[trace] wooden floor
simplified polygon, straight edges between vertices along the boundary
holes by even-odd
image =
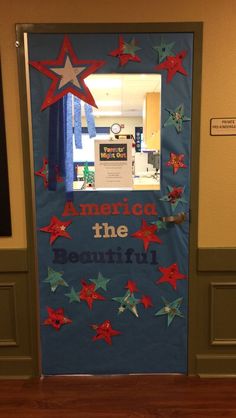
[[[204,379],[182,376],[153,376],[79,377],[49,377],[39,380],[4,380],[0,381],[0,418],[6,418],[112,418],[201,418],[236,417],[236,379]]]

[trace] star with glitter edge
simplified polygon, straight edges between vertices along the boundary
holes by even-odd
[[[46,279],[43,281],[50,284],[51,290],[54,293],[59,285],[62,286],[68,287],[68,285],[66,281],[62,278],[62,272],[58,272],[49,267],[48,268],[48,275]]]
[[[98,278],[96,279],[88,279],[95,284],[95,289],[94,289],[95,291],[100,288],[101,288],[105,291],[107,291],[107,286],[108,282],[112,279],[105,278],[99,271],[98,276]]]
[[[40,170],[36,171],[35,174],[35,175],[39,176],[43,178],[44,187],[47,188],[48,186],[48,162],[47,158],[44,157],[43,160],[43,165]],[[56,179],[57,183],[63,182],[63,178],[59,175],[58,171],[58,167],[55,168],[56,172]]]
[[[143,295],[141,299],[140,298],[140,303],[142,303],[145,309],[152,307],[153,307],[153,303],[151,297],[146,295]]]
[[[110,52],[109,55],[114,57],[118,57],[119,59],[120,66],[124,66],[126,64],[130,61],[139,62],[141,62],[141,59],[136,55],[136,51],[142,49],[136,45],[134,37],[130,42],[130,43],[125,42],[121,34],[119,37],[119,47],[116,49]]]
[[[173,174],[176,174],[180,168],[187,168],[187,165],[183,163],[184,155],[185,154],[176,154],[172,152],[170,154],[170,158],[168,162],[166,162],[166,166],[172,166],[173,170]]]
[[[180,280],[187,279],[187,276],[179,271],[179,267],[178,267],[177,263],[174,263],[167,267],[159,267],[160,272],[164,274],[163,275],[160,279],[156,281],[157,284],[164,283],[168,283],[172,286],[175,291],[177,287],[177,280]]]
[[[158,229],[157,225],[153,225],[148,224],[143,218],[142,223],[140,230],[136,231],[135,233],[131,234],[131,237],[137,238],[143,240],[144,248],[146,252],[151,242],[155,242],[161,244],[162,242],[158,236],[155,233]]]
[[[172,49],[176,42],[166,43],[162,40],[161,39],[161,44],[153,47],[154,50],[158,53],[159,59],[159,63],[161,62],[170,55],[173,55],[173,53]]]
[[[90,75],[94,73],[106,63],[102,60],[83,60],[79,59],[74,51],[69,37],[65,35],[57,58],[53,60],[37,61],[30,61],[29,64],[36,69],[52,80],[51,84],[47,92],[46,96],[40,110],[45,109],[69,93],[71,93],[79,98],[83,101],[97,108],[97,106],[93,97],[84,80]]]
[[[138,290],[137,286],[135,282],[131,280],[128,280],[127,284],[126,284],[125,288],[129,290],[131,293],[138,292]]]
[[[127,309],[137,317],[139,317],[136,305],[140,302],[139,300],[134,297],[133,293],[131,293],[128,289],[124,296],[120,297],[115,297],[111,299],[113,300],[120,303],[120,306],[118,310],[118,314],[124,313],[123,312]]]
[[[112,345],[112,337],[116,336],[121,334],[121,332],[113,329],[110,321],[109,320],[105,320],[102,324],[98,325],[99,324],[94,324],[90,326],[95,330],[97,334],[93,337],[93,341],[95,341],[103,339],[107,344]]]
[[[105,300],[105,297],[104,297],[100,294],[94,291],[96,286],[95,284],[89,284],[84,281],[82,281],[82,289],[79,293],[79,297],[82,302],[83,299],[86,303],[87,302],[89,309],[91,310],[93,306],[93,302],[97,300]]]
[[[188,52],[184,50],[174,56],[167,56],[166,60],[155,66],[155,70],[167,70],[167,75],[166,82],[169,83],[177,72],[182,74],[186,76],[188,75],[185,69],[182,64],[182,60],[186,57],[187,53]]]
[[[168,191],[168,194],[159,199],[167,202],[168,202],[172,205],[171,206],[172,211],[174,211],[179,203],[187,203],[187,200],[183,197],[184,193],[185,187],[180,187],[173,186],[173,187],[168,185],[167,187]]]
[[[80,302],[79,294],[75,291],[73,287],[72,286],[70,292],[65,294],[65,296],[69,298],[69,303],[78,302]]]
[[[179,309],[183,299],[182,297],[175,300],[171,302],[169,302],[162,297],[162,301],[163,300],[165,306],[158,311],[155,315],[156,316],[168,315],[167,316],[168,320],[167,321],[167,326],[169,327],[176,315],[183,318],[184,316]]]
[[[73,222],[71,221],[61,221],[55,216],[54,215],[51,219],[50,224],[47,226],[39,228],[40,231],[49,233],[51,234],[50,239],[50,244],[51,246],[58,237],[62,237],[66,238],[71,239],[71,237],[67,231],[66,232],[66,228]]]
[[[182,132],[183,128],[183,122],[192,120],[190,118],[184,115],[184,106],[185,105],[181,104],[174,110],[166,108],[165,110],[168,112],[169,112],[169,118],[165,121],[164,126],[165,127],[169,126],[173,126],[175,127],[178,134]]]
[[[59,308],[55,310],[47,306],[48,318],[44,320],[43,324],[46,325],[50,325],[55,329],[58,331],[61,327],[63,325],[67,324],[72,323],[72,320],[66,317],[65,317],[63,308]]]

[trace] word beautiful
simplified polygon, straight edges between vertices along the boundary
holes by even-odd
[[[104,203],[100,204],[90,203],[80,203],[78,210],[74,205],[73,201],[67,201],[64,208],[63,216],[96,216],[121,215],[130,216],[128,215],[140,216],[144,215],[149,216],[157,216],[156,204],[150,203],[135,203],[130,205],[127,198],[123,198],[121,202],[113,203]]]
[[[106,251],[84,251],[80,252],[74,251],[68,251],[63,248],[54,248],[53,250],[54,256],[53,263],[56,264],[79,263],[84,264],[93,263],[100,264],[131,264],[135,263],[140,264],[158,265],[157,255],[156,251],[153,250],[148,253],[141,252],[135,252],[134,248],[129,248],[124,251],[118,246],[115,252],[113,249],[109,249]]]

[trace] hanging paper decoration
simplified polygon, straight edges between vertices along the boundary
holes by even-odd
[[[120,314],[127,310],[128,310],[132,313],[137,317],[139,317],[138,312],[136,306],[139,302],[139,300],[134,297],[133,293],[130,292],[128,289],[124,296],[120,297],[113,297],[112,300],[113,300],[120,303],[120,308],[119,306],[118,313]]]
[[[106,63],[102,60],[81,60],[76,56],[69,38],[65,36],[60,49],[58,57],[54,60],[36,61],[30,61],[30,65],[52,80],[41,108],[43,110],[50,106],[49,117],[48,158],[46,168],[46,161],[41,170],[35,173],[44,177],[44,183],[50,191],[55,191],[60,177],[58,176],[65,176],[66,191],[68,194],[68,199],[72,198],[74,174],[73,161],[73,136],[74,134],[76,148],[82,149],[81,126],[81,99],[85,104],[85,113],[90,137],[96,136],[95,124],[91,106],[97,107],[94,99],[84,80],[90,75],[94,73]]]
[[[172,152],[170,154],[170,159],[166,164],[167,167],[172,166],[173,170],[173,174],[176,174],[180,168],[187,168],[187,165],[183,163],[184,155],[185,154],[176,154]]]
[[[95,284],[95,288],[94,289],[95,291],[100,288],[104,290],[105,291],[107,291],[107,285],[111,279],[105,278],[99,271],[98,276],[98,278],[96,279],[88,279]]]
[[[174,187],[167,185],[168,193],[168,194],[159,199],[161,200],[169,202],[171,205],[171,209],[174,211],[179,203],[187,203],[187,200],[183,197],[184,193],[185,187],[180,187],[172,186]]]
[[[62,237],[66,238],[71,239],[71,237],[67,231],[66,232],[66,228],[73,222],[71,221],[61,221],[55,216],[54,215],[51,219],[50,224],[47,226],[39,228],[40,231],[49,233],[50,235],[51,233],[50,240],[50,244],[51,246],[58,237]]]
[[[121,334],[121,332],[113,329],[110,321],[109,320],[105,320],[102,324],[99,325],[95,324],[90,326],[96,331],[96,335],[93,337],[93,341],[98,341],[96,340],[104,339],[105,342],[110,345],[112,344],[112,337],[116,336]]]
[[[153,225],[148,224],[145,220],[142,220],[142,225],[140,229],[141,230],[136,231],[135,233],[131,234],[131,237],[137,238],[142,240],[143,242],[145,251],[147,251],[148,248],[151,242],[162,243],[162,242],[158,236],[154,233],[156,232],[158,228],[157,225]]]
[[[164,307],[159,310],[155,315],[156,316],[157,316],[167,315],[168,320],[167,321],[167,326],[169,327],[175,317],[176,316],[180,317],[184,317],[179,308],[183,300],[183,298],[182,297],[175,300],[171,302],[169,302],[164,298],[162,296],[162,299],[164,303]]]
[[[62,272],[58,272],[49,267],[48,268],[48,274],[47,278],[43,281],[46,283],[49,283],[51,288],[51,292],[55,292],[58,286],[64,286],[68,287],[68,285],[66,281],[64,280],[62,276],[63,274]]]
[[[89,309],[92,309],[93,305],[93,302],[99,300],[105,300],[105,297],[95,291],[96,284],[89,284],[84,281],[82,281],[82,289],[79,294],[80,301],[81,300],[83,300],[87,302]]]
[[[178,267],[177,263],[174,263],[167,267],[159,267],[160,272],[164,273],[163,274],[162,277],[158,280],[155,282],[158,284],[164,283],[168,283],[172,286],[175,291],[177,287],[177,280],[180,280],[187,279],[187,276],[179,271],[179,267]]]
[[[143,295],[140,300],[140,303],[142,303],[145,309],[152,307],[153,307],[153,303],[151,297],[146,295]]]
[[[83,174],[84,179],[84,183],[83,188],[90,187],[94,187],[95,178],[95,174],[94,171],[90,170],[87,161],[84,165]]]
[[[96,137],[96,131],[95,124],[92,107],[89,104],[85,103],[84,107],[86,120],[87,122],[88,133],[90,138]]]
[[[52,80],[41,108],[43,110],[68,94],[71,93],[90,105],[97,107],[94,99],[84,80],[90,75],[94,73],[106,63],[102,60],[83,60],[79,59],[74,51],[69,38],[65,35],[64,39],[61,46],[58,57],[56,59],[41,61],[30,61],[30,65],[32,66]]]
[[[69,298],[69,303],[76,302],[80,302],[80,300],[79,293],[76,292],[73,287],[72,287],[70,292],[65,294],[65,296]]]
[[[187,76],[187,72],[183,66],[182,61],[186,56],[188,52],[184,50],[174,56],[167,56],[166,60],[162,62],[156,66],[155,67],[156,70],[167,70],[167,77],[166,81],[167,83],[171,81],[176,73],[178,72],[186,76]]]
[[[169,118],[165,121],[164,126],[164,127],[169,126],[173,126],[175,127],[178,134],[181,132],[182,132],[183,126],[183,122],[192,120],[190,118],[185,116],[184,113],[184,106],[185,105],[181,104],[174,110],[166,108],[165,110],[168,112],[169,112]]]
[[[169,56],[173,55],[173,53],[172,49],[175,44],[175,42],[167,43],[164,42],[162,38],[161,43],[162,44],[153,47],[154,50],[158,53],[159,59],[159,63],[163,61],[163,60]]]
[[[110,51],[109,55],[114,57],[118,57],[119,59],[120,66],[122,66],[126,65],[129,61],[140,62],[141,62],[141,59],[136,55],[136,51],[140,50],[141,48],[136,45],[136,42],[134,38],[129,42],[125,42],[122,35],[120,35],[119,38],[119,47],[111,52]]]
[[[72,320],[66,317],[65,317],[63,308],[59,308],[55,310],[49,307],[47,307],[48,317],[43,323],[45,325],[50,325],[55,329],[58,331],[61,327],[63,325],[67,324],[72,323]]]

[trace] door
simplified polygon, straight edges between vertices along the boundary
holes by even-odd
[[[26,66],[29,77],[28,95],[30,102],[35,191],[38,278],[39,284],[42,374],[117,374],[140,373],[187,373],[189,250],[189,222],[192,122],[194,43],[194,31],[152,30],[143,27],[119,26],[97,31],[93,28],[56,30],[32,31],[25,36]],[[128,89],[131,101],[135,97],[143,80],[155,75],[155,87],[146,87],[144,99],[146,114],[133,117],[136,109],[134,103],[123,121],[116,113],[100,121],[93,116],[99,109],[99,94],[94,84],[97,79],[105,96],[112,95],[108,84],[121,76],[129,81],[122,88],[122,98]],[[99,126],[109,127],[108,136],[98,137]],[[136,76],[135,85],[129,90],[132,76]],[[83,137],[84,123],[89,134]],[[158,107],[159,102],[159,113],[149,114]],[[128,118],[134,119],[133,128],[129,123]],[[154,102],[148,104],[150,93]]]

